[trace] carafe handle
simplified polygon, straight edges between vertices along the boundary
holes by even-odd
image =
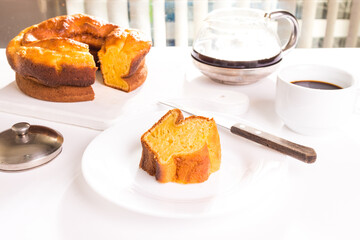
[[[285,19],[290,22],[291,26],[292,24],[292,29],[291,34],[287,43],[282,47],[282,51],[284,52],[295,47],[298,41],[299,33],[299,27],[298,22],[295,16],[289,12],[288,12],[284,10],[277,10],[265,14],[264,18],[268,18],[271,20]]]

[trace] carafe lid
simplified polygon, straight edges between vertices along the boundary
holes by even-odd
[[[44,126],[34,125],[25,122],[21,122],[15,124],[9,129],[0,133],[0,170],[11,171],[15,171],[28,169],[36,167],[46,163],[50,161],[60,154],[62,149],[63,137],[60,133],[50,128]]]

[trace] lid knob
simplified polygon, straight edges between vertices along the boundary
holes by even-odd
[[[11,129],[19,136],[22,136],[27,134],[29,130],[30,126],[30,124],[25,122],[21,122],[14,124]]]

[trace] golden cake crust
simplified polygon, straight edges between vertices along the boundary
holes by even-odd
[[[53,38],[57,37],[73,39],[73,40],[84,43],[88,45],[92,48],[99,50],[103,44],[106,37],[115,29],[119,27],[91,16],[83,14],[75,14],[73,15],[65,15],[51,18],[36,25],[34,25],[24,33],[24,37],[22,39],[22,45],[26,45],[30,43],[35,42],[39,40]]]
[[[29,59],[25,58],[20,61],[18,65],[18,69],[17,73],[26,76],[32,76],[35,81],[43,85],[51,87],[66,86],[71,86],[86,87],[90,86],[95,82],[96,76],[96,68],[88,67],[81,67],[72,65],[66,63],[61,65],[61,74],[59,74],[55,67],[51,67],[47,64],[37,63]]]
[[[16,81],[17,85],[22,92],[31,97],[42,100],[54,102],[71,102],[90,101],[94,99],[94,92],[91,86],[85,87],[67,86],[51,87],[43,85],[37,82],[37,80],[32,77],[26,77],[16,73]]]
[[[6,52],[9,64],[15,71],[22,75],[35,77],[39,83],[49,86],[58,86],[62,85],[71,86],[89,86],[94,83],[97,68],[95,64],[93,56],[89,53],[89,47],[99,49],[104,42],[106,36],[117,26],[110,24],[106,24],[89,16],[80,14],[70,16],[66,15],[53,18],[27,28],[22,31],[14,38],[10,42],[7,47]]]

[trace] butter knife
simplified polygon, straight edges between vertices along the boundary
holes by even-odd
[[[260,130],[247,125],[242,123],[237,123],[233,124],[221,117],[215,114],[211,117],[209,117],[214,119],[217,125],[228,130],[232,133],[270,148],[284,154],[297,159],[306,163],[315,163],[317,155],[314,149],[306,146],[301,145]],[[199,114],[202,113],[198,110],[195,110],[188,107],[180,106],[169,102],[163,101],[158,102],[162,104],[172,108],[177,108],[186,113],[193,115],[208,117],[207,114]]]

